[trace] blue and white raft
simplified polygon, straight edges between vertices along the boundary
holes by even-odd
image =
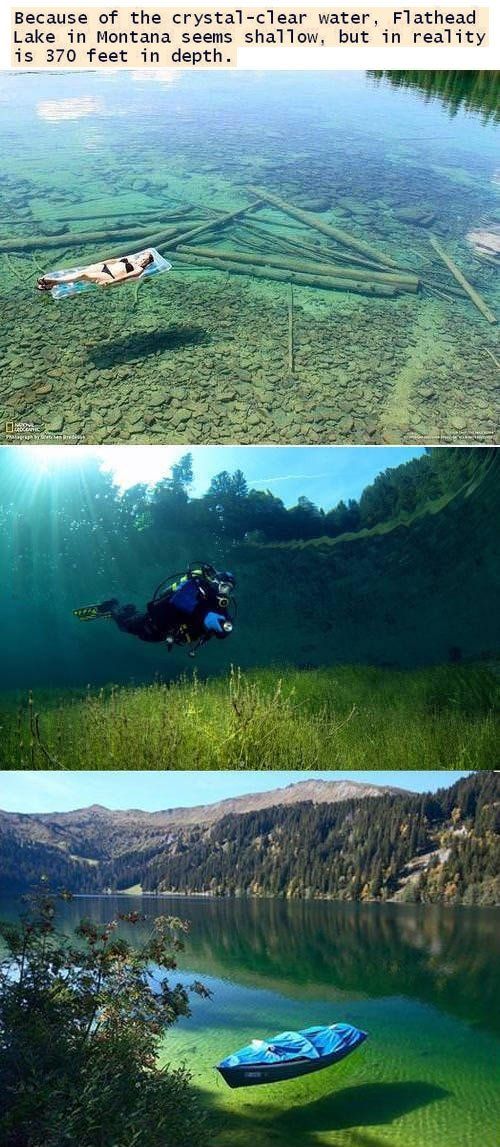
[[[231,1088],[264,1084],[292,1079],[330,1066],[340,1061],[361,1045],[367,1037],[366,1033],[348,1024],[339,1023],[328,1026],[311,1027],[297,1032],[293,1031],[284,1032],[268,1040],[253,1040],[250,1044],[224,1059],[217,1065],[217,1069]]]
[[[153,262],[146,267],[139,280],[133,279],[135,283],[140,282],[147,277],[170,270],[172,266],[155,248],[148,248],[143,251],[125,256],[132,262],[138,260],[143,256],[149,254],[153,255]],[[54,299],[64,299],[79,294],[100,289],[98,285],[90,282],[80,281],[71,283],[62,282],[52,287],[50,293]],[[80,267],[48,272],[45,276],[50,279],[63,279],[72,274],[80,274],[91,267],[95,267],[96,263],[85,267]],[[122,280],[120,285],[127,281]]]

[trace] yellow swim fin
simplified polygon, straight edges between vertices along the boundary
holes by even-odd
[[[108,619],[112,617],[111,611],[103,611],[99,605],[95,605],[93,606],[83,607],[73,610],[73,616],[82,621],[89,621],[97,619]]]

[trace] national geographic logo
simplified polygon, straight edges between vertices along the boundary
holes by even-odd
[[[35,434],[40,433],[40,427],[33,423],[29,422],[22,422],[6,421],[4,425],[5,427],[5,433],[7,437],[13,437],[22,434]]]
[[[75,445],[85,440],[81,436],[73,435],[52,430],[46,430],[41,426],[33,422],[18,422],[11,420],[0,421],[0,441],[11,443],[29,443]]]

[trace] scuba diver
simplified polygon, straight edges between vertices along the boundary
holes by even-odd
[[[234,575],[227,571],[219,572],[208,563],[191,564],[184,574],[165,579],[159,585],[142,613],[132,604],[120,605],[116,597],[97,605],[74,610],[74,616],[84,621],[106,618],[114,621],[120,630],[150,643],[165,643],[170,653],[174,645],[195,645],[188,655],[194,656],[196,651],[214,637],[220,640],[227,638],[232,632],[235,603],[232,595],[236,584]]]

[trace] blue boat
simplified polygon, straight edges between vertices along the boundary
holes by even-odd
[[[231,1088],[285,1081],[331,1066],[350,1054],[368,1037],[366,1033],[349,1024],[337,1023],[327,1026],[312,1027],[299,1031],[282,1032],[268,1040],[256,1039],[237,1052],[225,1058],[217,1065],[217,1069]]]

